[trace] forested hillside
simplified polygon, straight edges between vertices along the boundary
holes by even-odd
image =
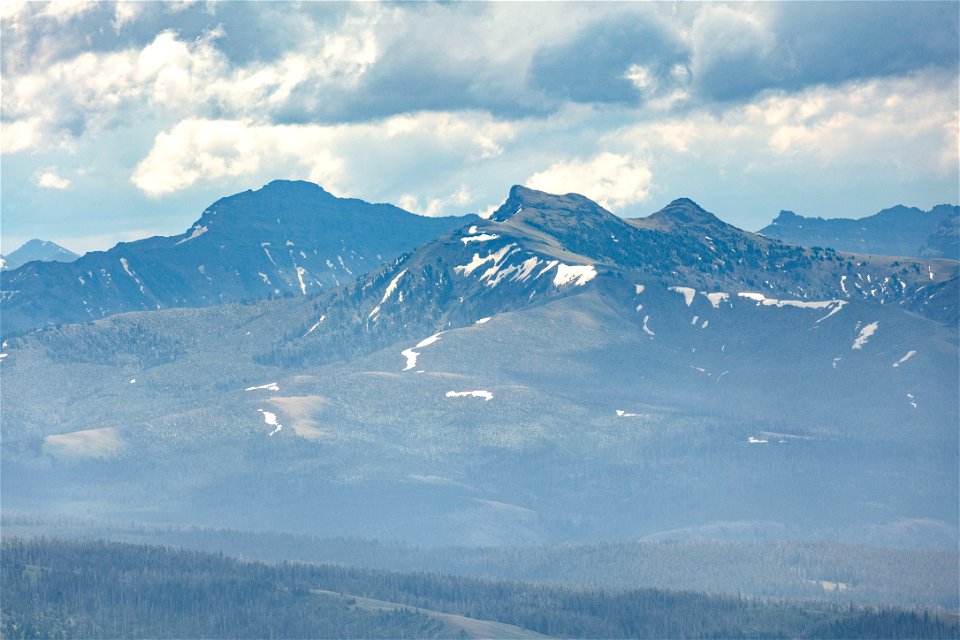
[[[954,638],[960,633],[956,620],[927,612],[759,602],[745,599],[653,590],[589,591],[428,574],[406,574],[318,565],[245,562],[210,554],[119,543],[8,539],[2,546],[2,629],[4,638],[183,637],[258,638],[389,637],[470,637],[471,619],[517,626],[512,634],[509,627],[493,626],[506,635],[533,637],[530,631],[557,637],[655,638],[708,637],[835,637]]]
[[[819,600],[836,604],[920,606],[960,612],[957,589],[960,578],[960,554],[945,544],[946,534],[930,543],[941,543],[941,548],[913,549],[895,548],[897,529],[919,528],[930,523],[906,522],[879,532],[873,546],[848,544],[831,540],[805,541],[789,539],[790,531],[778,530],[758,531],[750,523],[728,523],[726,527],[698,532],[676,532],[673,538],[579,544],[489,547],[429,547],[358,538],[328,538],[271,531],[256,532],[192,527],[136,525],[67,518],[5,515],[0,523],[5,535],[31,538],[43,536],[80,540],[105,539],[120,542],[169,546],[273,563],[287,561],[343,565],[404,572],[427,572],[572,587],[616,590],[647,588],[738,594],[749,597],[799,601]],[[764,542],[747,536],[767,534],[782,535],[781,540]]]

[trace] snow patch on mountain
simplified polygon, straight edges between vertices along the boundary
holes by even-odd
[[[501,238],[498,234],[483,233],[483,234],[469,236],[460,238],[464,245],[466,245],[471,242],[484,242]]]
[[[870,337],[874,334],[878,327],[879,322],[873,322],[863,327],[852,345],[852,349],[859,350],[866,344]]]
[[[917,352],[914,350],[910,350],[901,358],[897,362],[892,365],[892,367],[897,368],[904,363],[914,356]]]
[[[416,366],[418,355],[419,357],[420,353],[416,352],[411,348],[409,348],[402,351],[401,355],[405,357],[406,361],[406,365],[402,371],[407,371],[412,369]]]
[[[524,282],[532,275],[533,271],[542,261],[535,256],[526,260],[520,264],[517,271],[517,275],[512,278],[512,280]]]
[[[675,292],[682,294],[685,302],[688,307],[690,307],[696,294],[696,290],[692,288],[688,287],[676,286],[672,286],[667,289]]]
[[[571,283],[577,286],[582,286],[596,277],[597,273],[595,269],[592,265],[568,265],[560,263],[557,267],[557,273],[554,278],[553,284],[558,287]]]
[[[401,354],[406,360],[406,365],[403,370],[404,371],[410,370],[416,367],[417,362],[420,352],[414,351],[414,349],[427,347],[441,339],[442,332],[440,332],[422,340],[416,344],[413,348],[409,348],[402,351]]]
[[[177,242],[174,246],[180,245],[195,239],[199,237],[208,231],[208,227],[199,225],[195,225],[192,229],[192,232],[190,236],[181,240]]]
[[[481,398],[487,401],[491,400],[494,396],[490,391],[484,390],[475,390],[471,391],[464,391],[460,392],[454,391],[449,391],[444,395],[449,398],[468,397],[472,397]]]
[[[496,251],[488,253],[486,257],[481,258],[478,253],[474,253],[473,257],[468,264],[454,267],[454,271],[461,274],[466,277],[470,275],[476,270],[489,262],[492,266],[479,277],[483,280],[488,280],[494,277],[499,269],[505,261],[505,258],[517,248],[515,244],[508,244]]]
[[[316,323],[312,325],[304,335],[304,336],[308,335],[318,328],[320,324],[324,322],[326,317],[325,315],[322,315]]]
[[[714,292],[710,293],[702,292],[700,293],[705,296],[711,304],[714,309],[718,309],[721,302],[727,301],[730,297],[728,293],[722,292]]]
[[[539,278],[560,263],[558,260],[551,260],[547,262],[545,267],[538,273],[536,277]]]
[[[372,310],[368,316],[368,319],[376,319],[380,312],[382,306],[392,295],[396,290],[399,280],[407,273],[407,269],[405,268],[395,277],[388,285],[382,298],[379,304]]]
[[[749,292],[739,292],[737,296],[758,302],[756,306],[776,306],[777,308],[790,307],[813,309],[823,309],[831,307],[833,305],[840,305],[833,312],[837,312],[841,306],[847,303],[837,300],[815,301],[783,300],[772,298],[767,298],[763,293]],[[829,317],[832,313],[824,318]]]
[[[518,264],[511,265],[507,267],[498,269],[495,276],[487,280],[486,284],[490,287],[495,287],[502,281],[509,277],[509,281],[519,281],[524,282],[529,278],[533,271],[542,261],[534,256]],[[486,272],[482,278],[488,275]]]
[[[442,332],[433,335],[421,341],[417,344],[415,348],[421,348],[426,347],[436,342],[441,339]]]
[[[642,327],[644,332],[651,336],[655,336],[655,334],[648,326],[648,321],[650,317],[649,315],[645,315],[643,321],[643,327]]]
[[[268,242],[262,242],[261,246],[266,255],[268,259],[275,268],[279,269],[270,252],[267,247],[271,244]]]
[[[137,284],[142,295],[145,293],[144,287],[142,283],[136,275],[130,268],[127,260],[122,256],[119,260],[123,268],[127,275],[133,279]]]
[[[278,422],[276,414],[262,409],[257,410],[263,415],[264,421],[267,425],[275,427],[267,436],[272,436],[282,430],[282,425]]]
[[[296,271],[298,280],[302,295],[306,295],[306,285],[304,281],[303,276],[306,271],[303,267],[296,266]]]
[[[829,313],[822,317],[817,320],[816,323],[819,323],[827,319],[841,310],[847,303],[844,301],[832,301],[836,304],[831,309]]]
[[[252,386],[245,389],[245,391],[264,390],[277,391],[281,390],[280,389],[277,382],[273,382],[262,385],[256,386]]]

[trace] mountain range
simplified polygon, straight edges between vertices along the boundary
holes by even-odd
[[[286,295],[307,295],[346,283],[438,235],[473,218],[431,218],[415,215],[388,204],[370,204],[360,200],[337,198],[315,184],[297,181],[274,181],[256,192],[248,191],[219,200],[205,210],[191,228],[179,236],[157,237],[117,245],[105,252],[91,252],[72,262],[37,262],[0,274],[0,309],[3,315],[3,336],[54,324],[88,321],[127,311],[203,306]]]
[[[825,219],[804,217],[790,211],[782,211],[772,223],[759,231],[762,235],[805,246],[830,247],[840,251],[873,254],[927,258],[942,258],[956,260],[960,257],[960,206],[941,204],[928,211],[899,205],[860,219],[838,218]]]
[[[32,239],[6,256],[0,256],[0,269],[5,270],[16,269],[32,261],[57,262],[67,263],[75,260],[81,256],[50,241]]]
[[[870,256],[790,244],[730,226],[689,199],[678,199],[645,219],[621,219],[581,195],[551,195],[517,185],[490,218],[447,219],[394,236],[366,275],[346,281],[375,261],[361,234],[353,248],[352,273],[325,272],[341,281],[300,287],[297,267],[317,270],[327,256],[290,228],[288,210],[316,211],[301,202],[344,202],[304,183],[272,183],[263,189],[221,200],[185,235],[122,245],[95,258],[129,263],[109,279],[154,292],[146,274],[161,270],[129,257],[156,245],[158,258],[189,251],[216,284],[256,282],[263,263],[216,261],[222,255],[263,258],[297,295],[201,307],[127,313],[7,338],[3,344],[2,487],[5,510],[76,514],[114,519],[401,539],[424,544],[502,544],[619,540],[728,527],[759,537],[786,530],[799,537],[860,536],[883,529],[908,546],[920,538],[955,549],[958,517],[958,265],[954,260]],[[241,210],[263,212],[250,227]],[[350,201],[359,218],[373,205]],[[243,237],[243,253],[224,242]]]

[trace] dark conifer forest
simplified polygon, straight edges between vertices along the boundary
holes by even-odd
[[[4,638],[311,638],[488,637],[671,638],[741,637],[746,638],[960,638],[957,617],[912,610],[775,602],[648,589],[627,591],[585,590],[422,573],[404,573],[297,563],[268,564],[231,559],[222,555],[152,546],[117,543],[14,538],[4,541],[2,548],[2,633]]]

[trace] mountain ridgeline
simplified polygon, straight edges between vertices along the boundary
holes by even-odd
[[[125,314],[8,338],[3,345],[2,496],[7,510],[84,516],[244,529],[405,540],[419,544],[503,545],[633,540],[680,531],[691,538],[721,529],[746,538],[838,538],[855,543],[883,538],[899,545],[955,549],[958,533],[958,410],[957,261],[850,254],[795,245],[736,229],[685,198],[644,219],[621,219],[586,198],[515,187],[490,219],[461,219],[353,282],[283,298]],[[282,228],[274,237],[251,231],[253,254],[279,262],[275,248],[298,265],[313,249],[282,224],[286,214],[274,208],[261,224]],[[217,208],[181,239],[162,239],[170,253],[213,241],[223,212]],[[230,279],[205,269],[216,285]]]
[[[857,253],[928,258],[960,259],[960,206],[941,204],[928,211],[899,205],[861,219],[835,218],[828,219],[804,217],[790,211],[782,211],[772,223],[760,230],[763,235],[806,246],[830,247],[837,250]]]
[[[248,191],[219,200],[204,211],[197,222],[184,234],[119,244],[105,252],[92,252],[70,263],[36,262],[0,274],[0,311],[3,315],[3,335],[9,335],[52,324],[84,322],[123,312],[181,307],[197,307],[286,295],[308,295],[349,282],[446,231],[464,224],[473,218],[431,218],[415,215],[388,204],[371,204],[355,199],[337,198],[316,185],[306,182],[274,181],[257,191]]]
[[[828,300],[838,307],[851,302],[901,306],[938,322],[955,323],[958,309],[957,262],[937,260],[909,260],[839,253],[830,249],[804,248],[746,232],[723,222],[688,199],[677,200],[645,219],[621,219],[584,197],[574,194],[556,196],[517,186],[490,219],[427,244],[418,251],[339,293],[338,300],[352,306],[349,322],[362,321],[366,335],[363,348],[388,345],[403,335],[449,327],[466,326],[478,319],[566,295],[601,275],[600,280],[652,281],[693,291],[714,292],[727,300],[744,293],[759,296],[760,303],[781,306],[780,299],[794,300],[793,307]],[[346,342],[332,323],[325,332],[312,332],[313,319],[274,347],[274,356],[262,360],[273,364],[327,361]],[[326,302],[318,300],[314,305],[319,317]],[[401,304],[389,303],[399,295]],[[311,353],[326,354],[312,360]]]

